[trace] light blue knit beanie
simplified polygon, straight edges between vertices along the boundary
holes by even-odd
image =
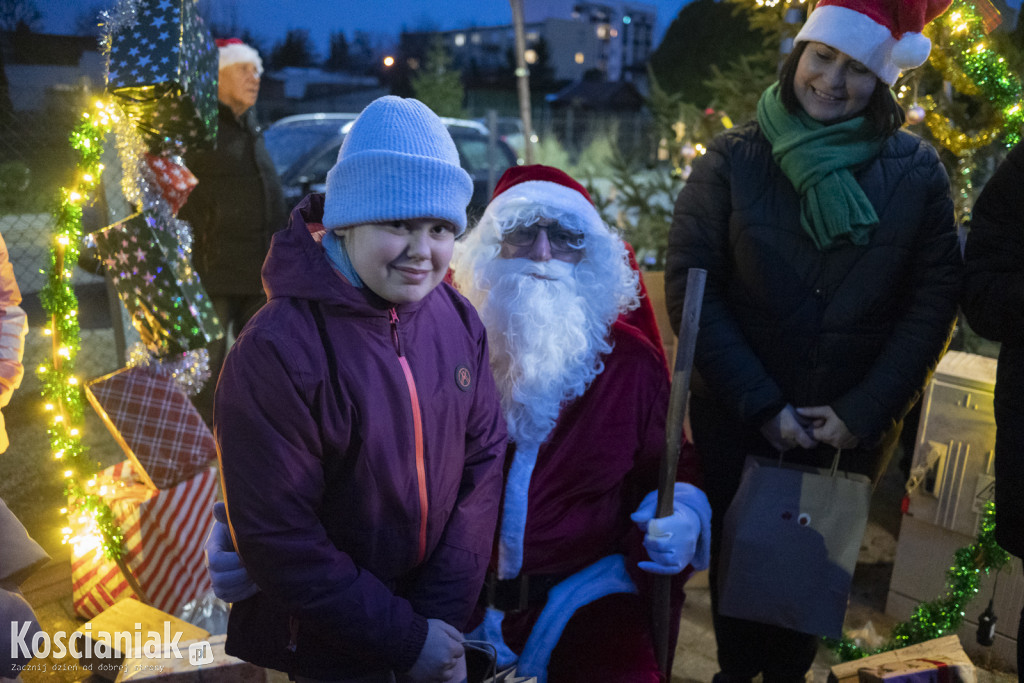
[[[329,230],[366,223],[417,218],[433,218],[451,221],[460,236],[466,229],[466,208],[473,192],[472,179],[459,163],[458,151],[445,125],[434,112],[418,100],[385,95],[368,105],[352,125],[340,149],[337,162],[327,175],[325,206],[323,224]]]

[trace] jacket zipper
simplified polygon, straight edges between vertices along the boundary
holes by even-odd
[[[409,389],[414,428],[415,457],[421,518],[420,522],[417,557],[417,565],[425,558],[428,512],[429,508],[427,492],[423,444],[423,433],[420,406],[416,386],[407,360],[402,352],[398,330],[399,319],[396,309],[390,308],[389,313],[393,343]]]

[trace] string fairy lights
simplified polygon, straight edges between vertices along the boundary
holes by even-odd
[[[1024,124],[1024,109],[1021,105],[1024,88],[1018,76],[1012,72],[1006,59],[991,47],[991,41],[987,39],[984,20],[972,0],[954,0],[950,9],[938,19],[927,26],[924,32],[934,43],[929,61],[958,92],[980,98],[989,103],[995,113],[995,120],[981,130],[969,133],[956,126],[951,120],[940,113],[934,100],[926,98],[925,108],[928,112],[925,121],[933,137],[942,145],[958,156],[997,142],[1010,147],[1020,141]]]
[[[109,507],[95,490],[98,464],[90,460],[81,438],[84,404],[80,381],[75,374],[75,363],[81,343],[77,300],[71,283],[72,269],[78,258],[82,232],[82,208],[92,200],[103,171],[104,140],[121,116],[114,104],[98,98],[91,108],[83,112],[81,120],[70,135],[70,144],[79,153],[78,170],[74,185],[61,190],[51,246],[50,273],[40,296],[43,307],[50,315],[49,325],[43,332],[52,339],[52,357],[36,369],[41,382],[44,408],[49,420],[47,428],[52,454],[63,472],[64,493],[73,509],[63,508],[62,513],[77,518],[88,515],[98,540],[96,544],[107,558],[120,562],[123,555],[123,535]],[[65,544],[77,537],[71,521],[63,530]]]

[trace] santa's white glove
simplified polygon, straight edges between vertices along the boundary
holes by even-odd
[[[651,560],[639,562],[638,566],[647,572],[663,575],[679,574],[689,564],[697,570],[707,569],[709,561],[710,526],[711,512],[705,494],[690,484],[676,482],[673,499],[673,513],[667,517],[655,518],[658,492],[654,490],[647,495],[631,518],[645,534],[643,544]]]
[[[231,603],[243,601],[261,590],[250,577],[233,545],[228,525],[225,507],[221,501],[214,504],[215,523],[205,543],[206,560],[215,595],[223,601]]]

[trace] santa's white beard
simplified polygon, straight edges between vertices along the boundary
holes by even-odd
[[[564,403],[581,395],[603,367],[601,356],[612,349],[606,339],[607,325],[591,312],[582,296],[578,294],[573,265],[560,261],[535,262],[530,260],[497,258],[484,266],[479,278],[473,278],[480,287],[462,291],[476,307],[487,330],[491,356],[491,365],[499,391],[510,435],[519,446],[536,447],[545,440],[553,428]]]

